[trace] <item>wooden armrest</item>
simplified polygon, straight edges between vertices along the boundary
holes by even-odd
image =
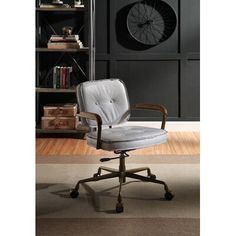
[[[139,109],[150,110],[157,110],[161,112],[162,114],[162,122],[161,129],[164,129],[165,127],[165,125],[167,118],[168,113],[166,108],[162,105],[156,104],[152,104],[138,103],[140,104],[135,104],[131,106],[131,110]]]
[[[79,117],[91,120],[95,120],[97,124],[97,143],[96,148],[99,149],[101,148],[101,138],[102,124],[102,120],[100,116],[98,114],[89,112],[81,112],[78,114],[78,118]]]

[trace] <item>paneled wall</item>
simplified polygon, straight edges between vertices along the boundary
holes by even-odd
[[[199,51],[200,47],[199,34],[200,23],[199,20],[199,10],[200,0],[163,0],[173,8],[177,17],[177,26],[174,32],[169,39],[156,46],[147,48],[140,47],[128,39],[126,25],[127,7],[138,0],[96,0],[96,79],[111,78],[120,78],[126,83],[131,103],[132,104],[140,102],[155,103],[159,103],[165,105],[169,112],[169,120],[175,120],[180,121],[185,120],[194,121],[198,121],[200,116],[199,102],[200,98],[199,90],[200,80],[200,55]],[[132,120],[147,121],[156,119],[157,114],[152,112],[145,111],[139,111],[132,114]]]

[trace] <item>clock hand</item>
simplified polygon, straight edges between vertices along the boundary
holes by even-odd
[[[143,26],[147,25],[151,25],[153,22],[153,20],[147,20],[146,22],[138,24],[138,27],[142,28]]]

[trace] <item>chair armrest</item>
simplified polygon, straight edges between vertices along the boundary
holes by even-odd
[[[167,118],[168,113],[166,108],[164,106],[157,104],[150,104],[138,103],[140,104],[136,104],[131,106],[131,110],[141,109],[148,110],[157,110],[161,112],[162,114],[162,122],[161,129],[164,129],[165,127],[165,125]]]
[[[97,143],[96,148],[99,149],[101,148],[101,138],[102,124],[102,120],[100,116],[98,114],[89,112],[80,112],[78,115],[78,117],[85,118],[91,120],[95,120],[97,124]]]

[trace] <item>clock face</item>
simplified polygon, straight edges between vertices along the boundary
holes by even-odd
[[[139,2],[133,5],[128,14],[127,19],[127,24],[128,30],[132,37],[139,42],[146,45],[156,45],[164,41],[171,36],[175,29],[176,25],[176,17],[175,13],[171,7],[167,4],[162,1],[155,0],[153,1],[143,2]]]

